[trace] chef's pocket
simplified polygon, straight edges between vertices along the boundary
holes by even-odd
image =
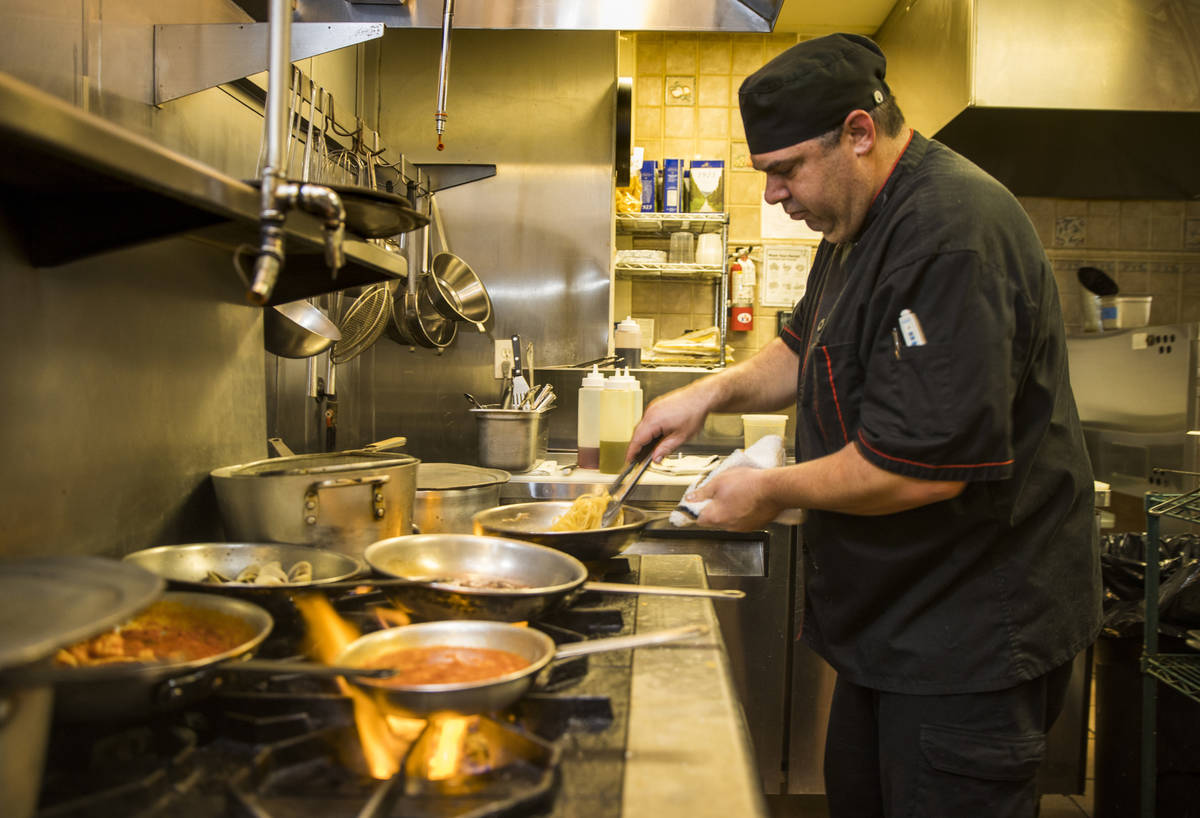
[[[1045,753],[1045,734],[1019,735],[1000,735],[969,731],[945,726],[923,725],[920,730],[921,770],[914,803],[908,814],[914,818],[932,816],[968,816],[979,813],[995,816],[1032,816],[1036,798],[1035,775]]]
[[[886,391],[887,404],[895,414],[895,423],[903,436],[913,436],[923,439],[934,439],[946,434],[951,427],[950,410],[968,397],[954,392],[954,368],[963,359],[960,351],[957,358],[953,346],[938,344],[928,344],[923,346],[900,347],[898,359],[894,354],[887,356],[882,378]]]
[[[813,349],[808,376],[809,406],[817,421],[826,446],[831,450],[839,449],[847,444],[858,424],[857,408],[860,402],[863,380],[863,370],[858,358],[857,344],[845,343],[818,346]]]

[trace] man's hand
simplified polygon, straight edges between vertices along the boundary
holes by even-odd
[[[737,467],[725,470],[685,497],[688,502],[710,501],[703,509],[697,520],[698,524],[730,530],[745,531],[762,529],[785,509],[773,502],[766,489],[771,470]]]
[[[708,398],[705,394],[704,381],[697,381],[689,386],[670,392],[652,401],[645,409],[641,420],[635,429],[626,456],[627,463],[647,444],[661,434],[662,439],[652,455],[653,462],[657,462],[684,444],[701,430],[708,412]]]

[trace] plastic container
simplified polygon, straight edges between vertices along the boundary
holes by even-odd
[[[693,233],[685,231],[671,233],[669,242],[668,259],[669,263],[685,263],[690,264],[695,262],[695,237]]]
[[[1151,312],[1152,296],[1144,295],[1120,295],[1101,297],[1101,320],[1104,330],[1137,328],[1149,325]]]
[[[599,469],[599,431],[602,396],[606,379],[594,364],[591,372],[583,377],[578,395],[577,430],[577,460],[579,469]]]
[[[614,336],[614,353],[622,358],[626,367],[639,367],[640,363],[642,342],[640,325],[629,316],[617,324]]]
[[[609,474],[618,474],[624,466],[625,453],[629,446],[633,428],[632,418],[635,393],[618,374],[605,379],[605,386],[601,396],[599,427],[599,472]]]
[[[713,266],[721,266],[724,260],[721,236],[715,233],[705,233],[698,236],[695,257],[695,262],[702,265]]]
[[[763,414],[742,414],[744,447],[748,448],[764,436],[773,434],[783,437],[786,431],[787,415]]]

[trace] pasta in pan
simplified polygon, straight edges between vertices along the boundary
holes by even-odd
[[[575,499],[570,507],[551,524],[549,531],[580,531],[599,528],[602,515],[612,497],[606,490],[601,492],[583,495]],[[622,512],[615,522],[616,526],[621,524]]]

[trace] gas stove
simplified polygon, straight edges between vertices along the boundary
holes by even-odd
[[[432,720],[410,747],[398,773],[383,782],[369,776],[355,726],[353,701],[333,681],[292,675],[229,675],[214,693],[194,705],[141,724],[61,726],[51,734],[38,818],[158,818],[342,818],[541,816],[548,818],[602,818],[701,814],[659,806],[662,772],[673,772],[678,780],[691,779],[701,758],[713,764],[709,805],[734,798],[752,810],[720,814],[754,815],[759,800],[753,775],[729,775],[728,763],[741,759],[750,773],[748,741],[728,680],[728,669],[719,637],[694,643],[660,646],[651,651],[602,653],[555,662],[531,691],[507,711],[467,720],[460,763],[449,773],[432,780],[427,770],[439,726]],[[533,624],[559,643],[712,620],[711,601],[589,592],[551,619]],[[633,556],[611,559],[602,578],[622,583],[662,583],[664,578],[646,579],[681,557]],[[715,698],[689,684],[674,691],[668,708],[651,701],[671,686],[672,666],[682,681],[698,669],[724,692]],[[342,615],[367,622],[372,599],[357,598]],[[286,632],[262,649],[266,655],[287,655]],[[648,737],[653,750],[677,755],[677,759],[639,755]],[[668,738],[681,720],[691,724],[686,740]],[[666,796],[683,807],[689,799]],[[653,668],[638,668],[651,655]],[[692,565],[691,580],[704,577]],[[707,744],[694,742],[707,730]]]

